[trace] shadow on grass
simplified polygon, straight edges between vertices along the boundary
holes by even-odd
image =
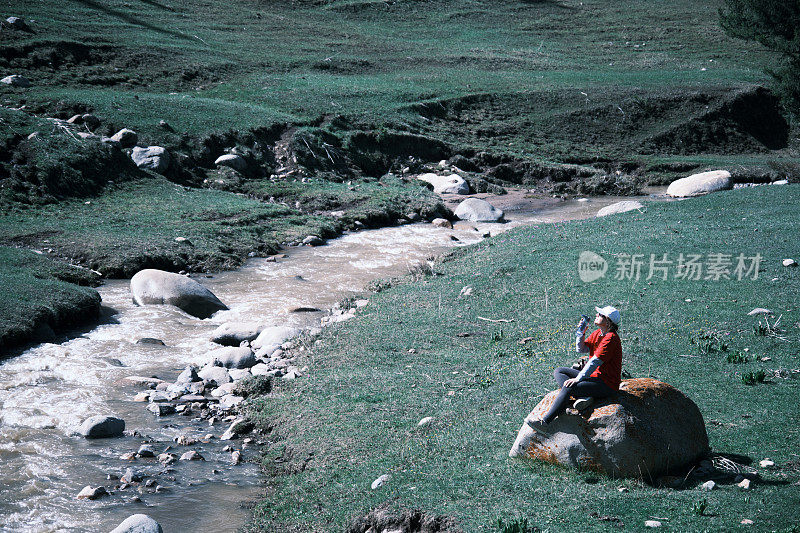
[[[187,40],[193,40],[191,37],[177,31],[166,29],[144,21],[125,12],[111,8],[93,0],[76,0],[80,3],[118,18],[130,24],[142,27],[154,31]],[[151,1],[154,6],[164,7],[152,0],[142,0],[149,4]]]
[[[154,0],[141,0],[143,3],[162,9],[172,12],[177,12],[177,10],[171,7],[161,3]]]

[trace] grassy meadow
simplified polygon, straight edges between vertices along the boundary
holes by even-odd
[[[751,519],[757,531],[794,531],[793,503],[800,497],[800,468],[795,447],[798,437],[797,393],[800,362],[800,269],[781,266],[782,259],[798,255],[795,236],[800,229],[794,208],[800,189],[792,185],[733,190],[682,202],[646,204],[646,210],[590,220],[516,229],[467,248],[458,249],[434,264],[433,273],[371,295],[369,304],[352,321],[326,328],[303,357],[312,369],[302,380],[280,383],[272,394],[250,403],[250,415],[259,421],[269,443],[263,462],[269,478],[266,499],[256,507],[252,531],[343,531],[353,519],[378,506],[450,516],[463,531],[497,531],[497,522],[523,519],[544,531],[644,529],[644,521],[657,516],[669,531],[738,530],[741,519]],[[679,491],[506,457],[524,417],[553,386],[552,368],[575,360],[573,329],[580,315],[606,303],[620,307],[622,314],[623,369],[634,377],[652,377],[676,386],[701,408],[714,453],[734,454],[762,476],[747,492],[729,481],[706,493],[693,481]],[[676,279],[678,255],[700,254],[703,265],[716,253],[733,255],[729,279],[714,280],[711,270],[702,270],[699,279]],[[578,256],[587,249],[601,255],[610,263],[606,276],[587,284],[578,277]],[[644,254],[641,277],[617,279],[617,261],[626,254]],[[762,258],[757,269],[736,278],[735,269],[737,255]],[[773,332],[758,327],[760,318],[746,315],[755,306],[771,309],[770,325],[781,320]],[[674,262],[648,280],[650,253]],[[384,473],[392,477],[383,487],[371,491],[370,484]],[[764,370],[764,382],[744,383],[747,376]],[[773,459],[775,468],[759,468],[760,459]],[[418,429],[417,422],[431,415],[432,425]],[[701,515],[694,506],[705,499],[707,506]],[[474,288],[470,296],[459,295],[465,285]]]

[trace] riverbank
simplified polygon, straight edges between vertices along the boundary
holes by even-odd
[[[791,237],[799,230],[792,206],[799,192],[796,186],[743,188],[674,203],[647,203],[644,210],[599,219],[521,228],[456,251],[436,263],[428,276],[375,293],[354,320],[325,329],[303,357],[313,364],[304,379],[279,384],[271,395],[248,404],[248,412],[270,443],[261,462],[270,482],[266,497],[254,510],[253,531],[342,531],[375,508],[386,508],[390,516],[417,509],[428,517],[446,517],[463,531],[494,531],[499,518],[508,523],[526,517],[530,526],[559,530],[585,528],[587,521],[600,529],[611,523],[640,528],[654,517],[674,530],[731,529],[750,519],[760,529],[779,530],[792,528],[791,502],[799,496],[794,399],[798,391],[800,310],[796,306],[800,284],[797,268],[782,266],[782,260],[798,254]],[[552,386],[551,369],[573,359],[570,335],[578,316],[600,303],[617,305],[623,313],[624,370],[635,376],[650,376],[674,385],[696,402],[704,416],[713,452],[725,454],[760,474],[749,491],[724,482],[708,493],[692,482],[678,490],[629,480],[619,480],[509,459],[507,453],[526,414]],[[678,254],[699,254],[705,263],[713,253],[761,257],[761,266],[737,279],[676,278]],[[663,280],[660,271],[648,280],[648,261],[642,266],[641,277],[616,279],[616,261],[625,253],[673,260]],[[590,284],[578,277],[578,254],[592,250],[610,262],[606,276]],[[767,316],[747,316],[757,306],[772,310]],[[385,474],[389,478],[372,488],[373,482]],[[758,466],[767,457],[775,466]]]

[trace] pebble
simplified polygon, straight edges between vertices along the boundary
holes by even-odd
[[[120,457],[121,460],[124,460],[131,461],[136,459],[136,453],[132,452],[123,453]]]
[[[782,260],[783,267],[794,267],[798,266],[798,264],[796,260],[789,258]]]
[[[388,474],[383,474],[373,481],[371,485],[371,489],[374,490],[381,487],[387,482],[389,481],[390,477]]]
[[[701,488],[706,491],[710,491],[714,489],[716,487],[716,483],[712,480],[708,480],[710,481],[707,481],[701,485]]]
[[[158,462],[162,463],[164,465],[171,465],[177,461],[177,457],[175,454],[165,453],[161,453],[157,458]]]
[[[241,452],[237,450],[236,450],[231,453],[231,463],[235,465],[236,465],[240,464],[241,460]]]
[[[652,528],[656,528],[661,527],[662,523],[660,521],[654,520],[649,520],[644,522],[645,527]]]
[[[190,450],[182,454],[180,458],[181,461],[192,461],[196,460],[205,461],[205,458],[198,452],[194,450]]]
[[[143,444],[138,448],[137,455],[140,457],[155,457],[155,452],[152,446],[147,444]]]
[[[745,490],[746,490],[750,489],[750,485],[751,483],[750,479],[746,478],[740,482],[736,485]]]
[[[129,484],[136,482],[141,482],[143,478],[141,474],[135,471],[131,468],[127,468],[125,472],[121,477],[120,480],[122,483]]]
[[[767,468],[772,467],[776,464],[773,461],[768,458],[761,460],[759,464],[763,468]]]
[[[431,424],[434,419],[434,418],[429,416],[423,418],[418,422],[417,426],[420,427],[425,427]]]
[[[176,412],[175,406],[170,404],[158,403],[152,403],[146,408],[157,416],[165,416]]]
[[[143,391],[138,393],[137,393],[133,400],[133,401],[138,402],[145,402],[149,401],[150,393],[149,391]]]
[[[754,523],[753,520],[749,519],[742,519],[741,522],[742,525],[751,525]]]
[[[771,310],[764,308],[755,308],[746,314],[748,314],[748,316],[753,316],[763,314],[772,314]]]
[[[96,500],[103,496],[108,495],[107,490],[102,486],[96,487],[92,487],[87,485],[79,492],[76,498],[81,499]]]

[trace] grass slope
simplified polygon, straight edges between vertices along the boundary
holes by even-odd
[[[615,517],[628,528],[640,529],[649,517],[662,517],[665,525],[675,531],[735,530],[743,518],[752,519],[760,531],[788,531],[796,525],[792,507],[799,497],[797,375],[788,371],[800,368],[800,269],[781,267],[781,259],[798,255],[795,236],[800,229],[793,205],[800,197],[800,187],[772,187],[728,191],[677,203],[647,203],[646,210],[592,220],[518,229],[456,251],[434,267],[435,275],[375,294],[356,320],[327,328],[306,357],[311,369],[306,378],[280,383],[272,394],[250,403],[250,412],[271,441],[262,463],[270,481],[265,499],[255,509],[254,531],[342,531],[354,517],[380,505],[452,516],[465,531],[494,531],[498,521],[527,517],[530,524],[546,531],[609,530],[617,525],[596,517]],[[634,377],[651,376],[674,385],[696,402],[705,418],[713,451],[745,455],[756,462],[768,456],[777,463],[749,493],[729,484],[710,492],[656,488],[630,480],[615,480],[506,457],[524,417],[552,386],[552,369],[574,359],[573,328],[580,314],[590,312],[595,304],[614,304],[622,309],[624,369]],[[674,263],[664,281],[659,275],[647,280],[650,253],[676,261],[679,253],[708,255],[714,253],[764,257],[756,278],[676,280]],[[577,270],[578,255],[585,250],[595,251],[611,262],[607,276],[590,284],[580,281]],[[757,318],[746,316],[753,307],[766,307],[781,316],[782,338],[754,334]],[[620,254],[645,254],[642,280],[615,279],[615,263]],[[704,334],[718,335],[728,351],[702,353],[695,342]],[[740,376],[763,369],[767,380],[748,387]],[[386,472],[393,477],[383,488],[370,490],[371,482]],[[728,354],[740,351],[750,357],[748,363],[728,363]],[[428,429],[417,429],[417,421],[431,415],[435,420]],[[693,505],[706,498],[708,506],[704,514],[695,513]],[[472,296],[459,296],[463,286],[473,286]],[[507,323],[489,323],[478,317],[511,320]]]

